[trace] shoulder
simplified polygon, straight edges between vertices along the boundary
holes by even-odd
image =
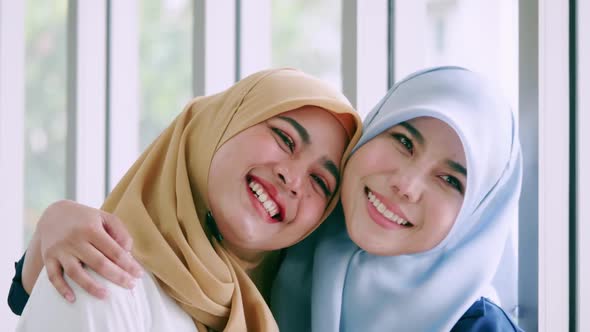
[[[130,330],[143,330],[145,313],[139,304],[138,298],[143,288],[137,287],[133,290],[124,289],[111,283],[105,279],[90,271],[91,276],[104,285],[108,293],[107,297],[103,300],[95,298],[88,294],[70,279],[65,278],[76,295],[76,301],[72,303],[67,302],[54,288],[47,276],[45,269],[43,269],[37,280],[21,318],[17,331],[60,330],[64,331],[87,330],[121,331]]]
[[[463,315],[455,325],[451,331],[453,332],[474,331],[489,332],[496,331],[514,331],[519,332],[523,331],[513,322],[503,309],[498,306],[488,299],[482,297],[482,298],[475,302]]]

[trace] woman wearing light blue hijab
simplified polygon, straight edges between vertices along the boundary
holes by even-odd
[[[470,308],[481,296],[502,302],[498,294],[506,294],[510,285],[506,282],[514,272],[514,252],[503,254],[510,230],[517,221],[522,168],[520,147],[514,115],[506,102],[476,74],[459,67],[439,67],[415,73],[395,85],[367,117],[364,124],[365,131],[348,162],[343,176],[342,203],[313,235],[288,250],[274,285],[271,306],[281,331],[433,331],[466,330],[478,330],[478,325],[463,322],[490,305],[487,300],[478,308]],[[501,326],[517,329],[502,311],[498,309],[504,319]]]

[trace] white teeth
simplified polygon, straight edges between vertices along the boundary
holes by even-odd
[[[405,220],[391,211],[387,209],[385,205],[371,192],[369,191],[367,195],[369,199],[369,200],[372,204],[377,210],[380,213],[386,218],[400,225],[405,225],[409,222]]]
[[[274,217],[278,212],[278,206],[268,195],[264,190],[264,189],[259,183],[252,181],[249,184],[249,186],[259,201],[263,206],[271,217]]]

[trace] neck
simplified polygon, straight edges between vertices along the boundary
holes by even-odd
[[[223,244],[227,251],[238,263],[249,277],[267,302],[269,301],[271,288],[272,283],[278,271],[281,256],[279,251],[265,251],[244,249],[232,245],[227,241]]]
[[[227,241],[223,241],[223,245],[228,251],[239,263],[242,268],[249,274],[258,266],[259,266],[264,259],[268,253],[268,251],[250,249],[246,249],[236,246],[232,244]]]
[[[268,252],[263,250],[247,249],[235,245],[224,239],[218,228],[215,220],[209,211],[206,216],[206,221],[207,227],[211,235],[213,235],[217,240],[220,243],[226,248],[233,258],[237,260],[239,264],[249,275],[264,259]]]

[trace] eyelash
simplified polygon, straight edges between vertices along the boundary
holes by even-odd
[[[448,175],[441,176],[441,178],[446,183],[455,189],[460,193],[463,194],[464,192],[463,186],[460,181],[456,178],[452,176]]]
[[[292,154],[296,147],[294,140],[286,133],[280,129],[271,126],[271,129],[281,140],[289,150]],[[331,192],[329,187],[325,180],[322,177],[315,174],[310,174],[312,180],[316,182],[320,187],[322,191],[326,197],[331,197]]]
[[[294,151],[296,146],[294,141],[290,136],[280,129],[272,127],[271,129],[274,133],[278,135],[279,137],[287,147],[291,153]]]
[[[414,151],[414,146],[412,140],[403,134],[398,133],[394,133],[390,135],[396,140],[412,155]],[[455,177],[449,175],[441,176],[441,178],[448,185],[452,187],[462,194],[464,193],[464,188],[460,181]]]
[[[404,135],[399,133],[394,133],[390,135],[396,140],[411,154],[413,154],[414,150],[414,145],[411,139]]]
[[[315,174],[310,174],[311,178],[319,185],[322,191],[326,197],[330,197],[331,196],[331,192],[329,187],[325,180],[321,177]]]

